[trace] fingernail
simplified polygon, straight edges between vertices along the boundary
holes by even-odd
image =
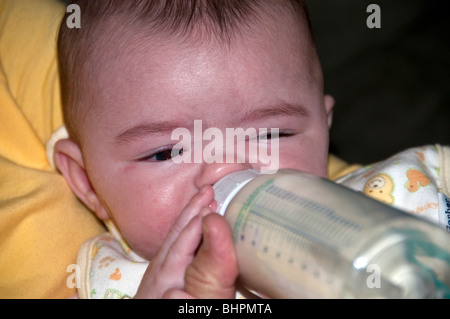
[[[210,209],[214,212],[216,212],[217,208],[217,206],[218,206],[216,201],[214,200],[212,200],[209,206]]]

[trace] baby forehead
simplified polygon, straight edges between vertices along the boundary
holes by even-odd
[[[98,41],[96,50],[97,58],[93,55],[87,71],[93,73],[95,89],[103,107],[112,109],[117,105],[119,110],[123,105],[141,103],[158,99],[163,104],[170,105],[184,101],[190,110],[197,104],[202,105],[201,101],[230,104],[222,98],[236,98],[237,104],[251,105],[256,103],[243,97],[250,94],[254,100],[264,100],[271,91],[277,91],[281,95],[290,90],[293,82],[298,87],[305,87],[319,80],[317,63],[314,52],[306,33],[292,20],[278,17],[280,21],[266,19],[254,22],[247,31],[227,42],[217,38],[205,36],[201,29],[188,35],[179,36],[165,33],[149,34],[139,30],[127,30],[120,32],[118,26],[113,24],[109,28],[111,33],[104,33],[105,39]]]
[[[296,75],[300,73],[306,75],[313,71],[317,66],[317,60],[314,51],[301,36],[301,31],[280,32],[279,26],[273,25],[273,28],[261,27],[261,33],[237,38],[231,42],[225,43],[212,39],[199,41],[190,38],[168,37],[162,34],[151,37],[144,35],[136,35],[130,39],[125,33],[110,41],[103,41],[104,45],[95,50],[98,54],[97,58],[92,56],[92,70],[97,69],[96,76],[100,77],[107,82],[113,82],[118,79],[134,82],[144,80],[148,81],[152,80],[160,83],[169,80],[173,86],[180,80],[195,79],[201,77],[219,80],[226,75],[230,81],[237,74],[241,75],[246,72],[253,74],[253,81],[271,76],[285,68],[282,72],[287,76],[291,73]]]
[[[128,55],[120,62],[116,62],[105,71],[100,73],[99,78],[95,83],[98,88],[99,95],[103,100],[103,105],[116,106],[121,106],[129,104],[146,104],[156,100],[161,107],[165,105],[182,104],[192,112],[198,107],[205,105],[209,105],[211,109],[220,105],[238,105],[242,108],[259,104],[275,103],[274,97],[281,96],[296,96],[295,90],[300,91],[300,88],[309,88],[315,82],[311,80],[308,63],[301,61],[289,52],[284,55],[275,55],[264,53],[260,50],[254,56],[236,50],[225,53],[205,51],[201,49],[195,50],[191,48],[182,54],[178,51],[169,49],[165,52]]]
[[[141,46],[136,50],[118,57],[111,55],[112,61],[102,72],[98,72],[98,79],[95,84],[99,93],[96,99],[103,110],[111,114],[118,121],[123,121],[128,112],[137,113],[140,109],[145,115],[150,107],[156,116],[161,120],[167,117],[188,116],[195,118],[216,118],[219,110],[241,113],[250,108],[264,106],[280,107],[283,102],[296,102],[301,99],[300,94],[304,90],[316,89],[319,82],[313,78],[312,65],[293,49],[277,49],[277,44],[269,48],[263,43],[235,43],[232,47],[188,46],[174,42],[169,42],[164,45],[160,43],[154,51],[151,42]],[[285,97],[289,97],[292,101],[286,101]],[[214,123],[215,127],[221,123]]]

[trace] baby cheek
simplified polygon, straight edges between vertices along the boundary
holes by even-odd
[[[151,260],[158,252],[163,242],[166,235],[174,221],[173,217],[165,211],[156,210],[156,207],[137,207],[137,211],[127,218],[127,220],[122,220],[122,225],[124,225],[121,230],[125,239],[134,251],[146,259]]]
[[[116,193],[111,195],[109,208],[111,212],[111,215],[121,234],[126,241],[135,252],[147,259],[154,257],[162,244],[164,238],[170,227],[176,218],[175,213],[167,206],[164,196],[160,196],[156,186],[148,183],[144,184],[136,182],[134,185],[124,185]]]
[[[299,151],[288,152],[286,153],[280,152],[280,169],[285,168],[290,168],[299,170],[307,172],[318,176],[327,177],[328,174],[327,169],[327,156],[321,155],[323,154],[318,154],[313,151],[309,151],[309,152],[305,149],[299,149]]]
[[[139,219],[134,229],[129,229],[130,234],[133,238],[133,244],[130,244],[140,255],[149,260],[153,258],[158,252],[172,226],[178,222],[179,218],[194,195],[189,192],[189,187],[170,187],[166,188],[162,187],[157,191],[148,196],[145,205],[138,210],[146,210],[145,214],[136,212],[135,215],[139,215]],[[176,185],[181,183],[172,183]]]

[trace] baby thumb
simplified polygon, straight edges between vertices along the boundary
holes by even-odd
[[[212,213],[203,218],[203,241],[193,261],[186,271],[185,280],[185,291],[196,298],[214,298],[227,299],[235,297],[235,282],[238,275],[238,268],[232,238],[231,230],[228,224],[224,218],[216,213]]]

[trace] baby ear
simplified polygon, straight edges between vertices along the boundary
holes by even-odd
[[[333,115],[333,110],[335,102],[334,98],[330,95],[325,95],[324,98],[324,102],[327,115],[328,127],[331,128]]]
[[[87,172],[86,173],[83,157],[80,148],[76,143],[69,139],[61,139],[56,142],[54,148],[54,161],[57,168],[64,177],[74,193],[88,208],[95,212],[98,217],[103,220],[110,219],[108,214],[99,200],[90,182]]]

